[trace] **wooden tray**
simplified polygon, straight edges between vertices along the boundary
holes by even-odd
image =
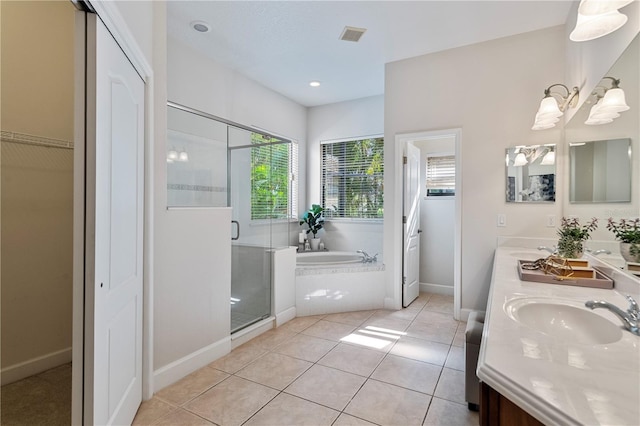
[[[595,278],[572,277],[561,280],[554,276],[545,274],[542,270],[527,270],[522,268],[522,263],[530,263],[530,261],[524,260],[518,260],[518,273],[521,280],[553,284],[564,285],[599,288],[610,289],[614,287],[614,282],[608,277],[596,268],[592,269]],[[583,274],[585,270],[590,268],[577,268],[576,271],[582,271],[578,274]]]
[[[575,267],[582,267],[587,268],[589,267],[589,263],[588,260],[578,259],[566,259],[570,266]]]
[[[635,276],[640,276],[640,263],[628,262],[627,263],[627,270],[632,274],[637,275]]]

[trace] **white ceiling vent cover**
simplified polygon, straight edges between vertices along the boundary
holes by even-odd
[[[340,40],[354,42],[358,42],[366,30],[365,28],[360,28],[345,26],[344,30],[340,36]]]

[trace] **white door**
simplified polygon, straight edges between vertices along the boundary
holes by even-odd
[[[84,424],[131,424],[142,398],[142,300],[143,278],[144,96],[145,84],[102,22],[93,14],[87,14],[87,33],[86,149],[85,284]]]
[[[420,150],[411,143],[407,143],[406,148],[406,155],[404,159],[403,230],[404,247],[403,254],[403,307],[407,307],[419,294],[419,269],[420,247],[420,236],[421,230],[419,229],[420,217],[420,184],[419,180],[420,162]]]

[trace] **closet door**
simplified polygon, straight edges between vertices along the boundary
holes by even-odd
[[[87,14],[86,168],[85,187],[85,268],[84,273],[85,305],[84,362],[84,424],[130,424],[141,402],[142,392],[143,205],[144,173],[144,83],[105,26],[95,14]]]

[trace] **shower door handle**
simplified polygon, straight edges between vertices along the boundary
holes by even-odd
[[[240,225],[238,221],[234,220],[232,220],[231,223],[236,225],[237,232],[235,237],[232,237],[231,240],[238,240],[240,237]]]

